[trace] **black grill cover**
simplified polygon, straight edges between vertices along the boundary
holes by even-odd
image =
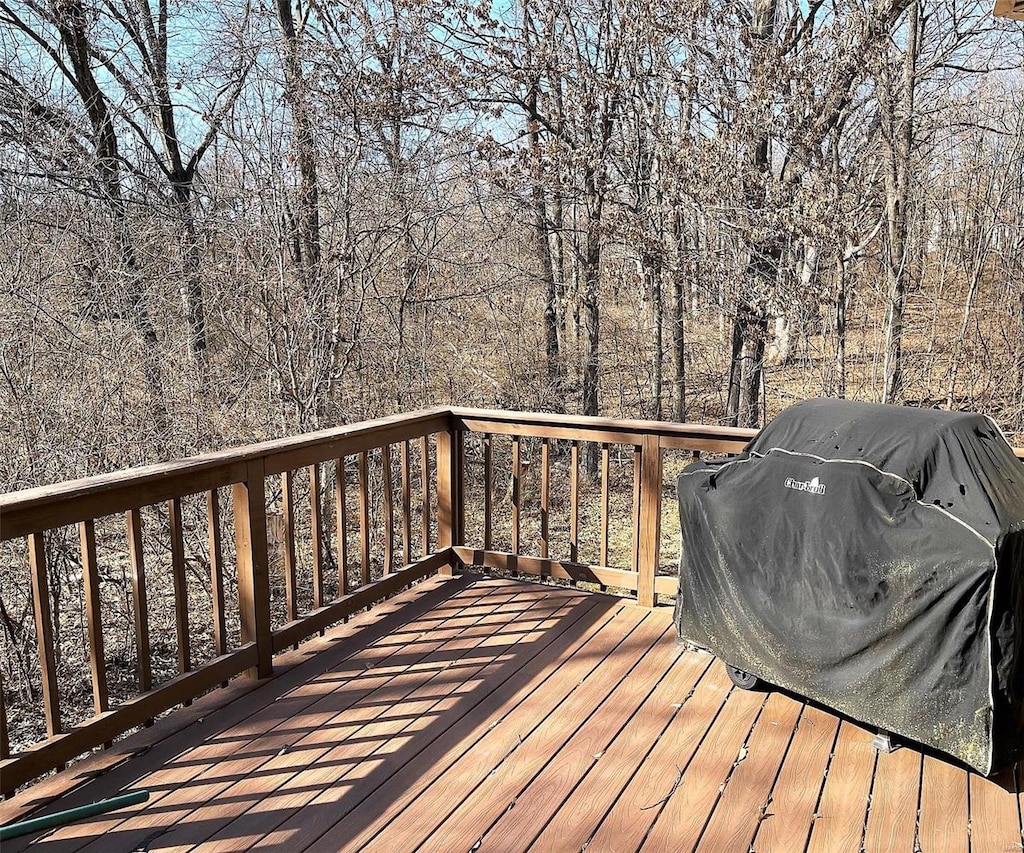
[[[680,637],[710,650],[733,666],[829,706],[853,718],[942,750],[988,775],[1021,755],[1024,697],[1024,468],[995,424],[984,416],[818,399],[789,408],[765,428],[737,458],[691,465],[677,480],[683,544],[676,618]]]

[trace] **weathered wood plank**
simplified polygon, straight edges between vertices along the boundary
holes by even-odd
[[[388,679],[381,675],[390,662],[402,663],[402,648],[476,603],[476,598],[464,598],[466,587],[455,583],[454,595],[427,598],[440,606],[441,616],[406,599],[413,606],[410,615],[396,621],[392,612],[384,616],[392,631],[381,631],[363,621],[360,637],[349,630],[356,620],[331,632],[327,641],[318,636],[299,651],[285,654],[282,659],[309,658],[297,669],[306,676],[298,679],[295,670],[283,679],[276,678],[242,697],[242,711],[234,706],[223,708],[211,721],[199,720],[213,729],[206,737],[195,731],[190,749],[170,753],[162,762],[151,763],[148,753],[132,763],[148,767],[148,774],[129,779],[136,787],[143,783],[151,794],[148,804],[135,812],[116,813],[58,831],[62,850],[83,849],[100,853],[110,848],[132,850],[152,839],[154,822],[148,813],[157,814],[161,831],[168,829],[223,793],[233,783],[259,771],[262,766],[303,737],[308,731],[295,725],[295,720],[330,720],[333,710],[342,712],[366,693]]]
[[[419,768],[431,765],[430,756],[440,754],[450,743],[467,750],[468,745],[461,742],[461,730],[475,731],[477,719],[485,719],[487,708],[499,707],[500,698],[530,680],[530,674],[544,668],[544,661],[575,640],[577,627],[588,622],[598,602],[569,597],[564,589],[557,593],[563,604],[526,637],[515,641],[519,653],[493,658],[469,683],[482,686],[472,691],[454,706],[449,703],[433,711],[448,710],[452,715],[450,725],[434,725],[435,714],[419,714],[404,730],[398,748],[380,751],[381,758],[373,764],[375,772],[347,791],[343,785],[332,784],[317,796],[306,812],[299,812],[275,833],[260,840],[260,844],[270,844],[285,838],[301,846],[314,841],[313,849],[369,849],[361,839],[350,839],[339,822],[346,823],[352,815],[359,814],[368,820],[392,805],[394,799],[407,797],[409,784],[422,783]],[[493,631],[487,631],[486,645],[500,640]],[[365,821],[354,823],[356,833],[365,828]]]
[[[997,853],[1020,850],[1021,842],[1021,827],[1017,793],[1010,773],[1004,773],[992,779],[987,779],[971,771],[969,775],[970,819],[970,845],[972,851],[991,851]]]
[[[286,471],[281,474],[282,492],[282,525],[284,552],[285,607],[288,620],[297,620],[299,611],[298,602],[296,549],[295,540],[294,487],[294,472]]]
[[[569,545],[570,553],[569,560],[574,563],[579,561],[579,504],[580,450],[579,441],[574,441],[571,447],[570,456],[570,494]]]
[[[430,738],[438,736],[440,719],[454,726],[468,709],[483,698],[484,690],[469,691],[461,680],[446,678],[448,660],[458,660],[470,684],[488,683],[498,673],[513,674],[518,665],[508,646],[525,645],[523,657],[529,657],[530,640],[557,626],[558,614],[566,612],[567,600],[562,593],[525,593],[514,589],[499,607],[486,605],[464,611],[470,618],[459,618],[433,630],[416,644],[417,654],[424,654],[419,663],[397,674],[375,692],[327,725],[338,734],[327,742],[329,750],[315,766],[303,768],[275,793],[261,803],[257,814],[249,813],[222,831],[215,849],[229,849],[233,837],[256,838],[255,847],[271,847],[284,841],[299,848],[313,841],[332,826],[340,811],[351,807],[351,801],[360,798],[373,781],[359,765],[362,760],[374,766],[404,758],[407,765]],[[388,711],[373,711],[383,700]]]
[[[414,837],[425,838],[421,851],[448,851],[452,847],[469,849],[514,800],[524,785],[574,733],[595,707],[599,706],[627,674],[641,655],[649,651],[663,633],[665,626],[655,620],[643,621],[634,628],[622,612],[617,618],[623,620],[622,650],[615,654],[616,641],[598,660],[599,677],[584,679],[559,707],[558,714],[546,715],[531,726],[518,727],[516,743],[503,750],[498,760],[481,750],[472,750],[436,782],[445,793],[443,805],[434,795],[429,811],[417,806],[410,807],[377,840],[393,849],[406,849]]]
[[[695,753],[723,712],[723,706],[731,692],[731,685],[722,667],[716,662],[709,667],[690,696],[682,695],[677,699],[681,707],[636,773],[591,836],[587,849],[600,850],[638,850],[664,805],[678,789]],[[543,848],[534,846],[537,853],[543,853]]]
[[[390,444],[385,444],[380,451],[382,475],[382,493],[384,520],[384,539],[383,574],[392,572],[394,559],[394,539],[395,535],[392,475],[392,449]]]
[[[719,799],[720,792],[725,789],[766,700],[765,695],[757,692],[734,689],[717,719],[708,732],[689,765],[683,769],[683,782],[668,798],[642,846],[643,851],[672,853],[694,849]]]
[[[168,504],[168,515],[171,550],[171,567],[172,571],[178,671],[183,674],[191,669],[191,644],[189,604],[185,561],[181,503],[179,499],[172,499]]]
[[[157,771],[166,763],[196,746],[197,739],[212,738],[243,720],[288,691],[297,688],[374,641],[399,631],[401,626],[444,604],[454,590],[466,585],[462,579],[443,582],[432,577],[376,607],[371,614],[361,613],[345,624],[333,628],[327,639],[317,637],[304,644],[301,651],[289,651],[275,659],[275,672],[281,673],[269,683],[235,678],[227,688],[207,693],[189,706],[155,720],[154,724],[116,742],[110,749],[93,754],[75,763],[69,770],[39,781],[12,798],[0,802],[0,825],[20,820],[56,801],[61,809],[86,804],[106,796],[106,791],[118,791],[147,773]],[[10,843],[14,850],[20,849],[21,839]]]
[[[317,609],[323,606],[326,599],[324,585],[324,532],[322,512],[322,485],[319,464],[314,464],[308,467],[309,478],[310,526],[310,536],[312,579],[312,596],[313,608]]]
[[[677,647],[674,665],[651,694],[643,699],[641,707],[604,752],[593,756],[593,765],[580,783],[558,809],[540,835],[526,832],[523,836],[533,850],[582,850],[606,814],[611,810],[630,781],[645,764],[651,752],[680,710],[693,694],[698,682],[706,673],[711,660],[710,656],[691,653],[680,653]]]
[[[610,446],[603,442],[601,452],[601,502],[600,506],[601,522],[601,536],[599,558],[599,565],[608,565],[610,489]]]
[[[932,756],[925,756],[923,766],[919,828],[919,844],[921,853],[968,853],[968,774],[966,770]]]
[[[358,455],[359,518],[360,542],[360,578],[361,584],[365,585],[369,583],[371,574],[370,555],[370,504],[368,467],[369,469],[368,453],[364,451]]]
[[[9,734],[6,710],[6,702],[3,684],[2,672],[0,672],[0,760],[4,760],[10,758],[10,749]]]
[[[493,514],[493,457],[492,439],[489,434],[485,434],[482,439],[483,445],[483,462],[484,466],[483,481],[483,546],[484,550],[491,550],[493,542],[492,538]]]
[[[152,688],[150,637],[149,633],[148,602],[142,534],[141,514],[137,508],[126,513],[126,521],[130,563],[138,676],[140,692],[145,692]]]
[[[410,451],[409,441],[405,441],[401,445],[400,457],[401,475],[401,511],[402,533],[402,560],[404,566],[412,563],[412,511],[411,488]]]
[[[42,533],[33,533],[28,538],[35,631],[41,672],[44,712],[48,737],[53,737],[62,731],[59,693],[53,639],[53,628],[44,537]]]
[[[801,714],[802,704],[780,693],[771,693],[743,750],[742,755],[716,805],[697,847],[702,853],[716,853],[727,850],[749,850],[762,820],[768,812],[771,792]]]
[[[759,853],[786,853],[790,851],[801,851],[806,847],[815,817],[815,810],[822,788],[826,770],[839,728],[838,718],[812,705],[806,705],[771,794],[771,799],[752,845]]]
[[[0,496],[0,541],[154,504],[224,486],[231,486],[245,479],[247,466],[254,461],[259,461],[267,475],[274,475],[375,447],[384,442],[394,442],[429,435],[446,428],[450,417],[449,409],[432,409],[217,452],[184,460],[147,466],[21,491]]]
[[[245,644],[252,643],[256,650],[256,662],[249,676],[256,678],[269,677],[272,673],[272,645],[270,607],[270,591],[266,520],[266,505],[264,471],[261,459],[248,463],[245,481],[232,486],[241,641]]]
[[[603,586],[629,590],[635,590],[637,586],[637,573],[621,569],[535,557],[524,556],[507,552],[485,551],[460,546],[454,549],[460,560],[466,564],[519,572],[537,576],[546,576],[579,582],[597,583]]]
[[[578,786],[613,756],[608,755],[625,731],[641,724],[644,704],[652,692],[664,697],[666,673],[675,673],[682,650],[666,642],[671,626],[667,626],[666,633],[638,662],[597,709],[580,721],[557,721],[557,715],[540,726],[502,766],[507,771],[503,786],[489,779],[486,785],[507,791],[499,800],[512,798],[509,806],[481,837],[481,851],[525,851],[547,822],[569,807],[566,801]],[[549,733],[559,726],[580,726],[560,748],[552,748]],[[531,776],[534,765],[542,762],[542,770]],[[666,716],[661,708],[660,724],[665,725]],[[482,797],[490,797],[489,788],[483,788]],[[693,681],[700,672],[693,672]]]
[[[541,446],[541,482],[540,505],[540,557],[545,558],[549,557],[550,497],[550,439],[543,439]]]
[[[892,753],[879,752],[877,760],[865,832],[864,851],[869,853],[914,853],[921,773],[921,754],[912,749],[899,749]]]
[[[348,577],[348,539],[346,462],[344,457],[340,457],[335,462],[335,511],[337,544],[338,598],[348,595],[349,590]],[[293,622],[297,618],[297,614],[290,617]]]
[[[424,435],[420,440],[420,509],[422,552],[424,556],[431,552],[430,544],[431,518],[430,503],[431,497],[429,447],[428,438]]]
[[[519,436],[513,436],[511,444],[511,487],[510,491],[511,501],[511,551],[518,554],[520,550],[521,522],[521,487],[522,473],[521,442]]]
[[[655,576],[658,570],[660,554],[662,481],[662,456],[657,436],[645,436],[643,440],[640,470],[641,479],[638,499],[638,526],[639,534],[637,566],[638,570],[638,602],[641,606],[653,607],[655,603]]]
[[[757,434],[757,430],[653,421],[635,421],[529,412],[478,410],[457,407],[452,409],[452,414],[460,428],[472,431],[533,437],[603,442],[614,444],[639,444],[644,433],[662,436],[662,447],[696,448],[712,452],[738,452]]]
[[[839,850],[859,850],[864,834],[866,817],[877,753],[871,742],[871,735],[855,724],[845,721],[841,723],[832,759],[829,765],[808,848],[808,853],[822,853]]]
[[[210,568],[214,648],[215,656],[227,654],[226,607],[224,595],[224,581],[222,537],[219,498],[216,489],[206,493],[207,513],[208,541]]]
[[[108,687],[106,677],[106,669],[97,555],[94,521],[88,520],[79,525],[86,612],[86,620],[92,687],[94,713],[98,715],[108,711]]]

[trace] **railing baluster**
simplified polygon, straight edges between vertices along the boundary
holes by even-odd
[[[365,450],[359,453],[358,462],[359,490],[360,505],[359,509],[361,560],[361,584],[366,585],[370,580],[370,520],[368,464],[368,454]]]
[[[87,629],[93,689],[94,710],[97,715],[108,710],[108,692],[106,677],[99,582],[94,521],[90,519],[79,524],[82,563],[85,594]]]
[[[490,550],[492,546],[492,515],[493,509],[492,498],[492,436],[484,433],[483,440],[483,451],[484,473],[483,477],[484,503],[484,517],[483,546],[485,550]]]
[[[431,525],[430,518],[430,488],[429,465],[429,450],[428,437],[424,436],[420,438],[421,496],[421,522],[422,552],[424,556],[431,553],[430,542],[430,529]]]
[[[151,665],[151,654],[148,613],[148,601],[143,548],[141,514],[139,509],[132,509],[126,515],[126,520],[131,570],[135,632],[137,646],[139,687],[141,692],[146,692],[152,688]]]
[[[237,558],[239,606],[242,644],[255,643],[257,664],[248,671],[251,678],[266,678],[273,674],[270,610],[270,592],[266,522],[266,505],[263,458],[256,458],[247,462],[246,481],[232,485]]]
[[[318,464],[309,465],[311,525],[312,576],[313,609],[323,608],[325,602],[323,568],[323,528],[321,494],[321,482]]]
[[[601,520],[600,565],[609,566],[608,550],[609,546],[609,514],[610,492],[610,447],[608,443],[602,443],[601,470]]]
[[[206,494],[209,556],[210,562],[211,594],[214,642],[215,655],[224,655],[227,651],[226,616],[224,592],[223,554],[218,491],[209,489]]]
[[[410,460],[410,449],[409,440],[402,442],[400,460],[401,464],[402,510],[402,538],[403,546],[402,559],[403,565],[407,566],[412,563],[411,548],[412,531],[411,526],[411,483]]]
[[[549,555],[549,490],[550,468],[550,440],[545,437],[542,442],[541,453],[541,493],[540,497],[541,529],[541,541],[540,556],[547,559]]]
[[[392,473],[391,466],[391,444],[385,444],[380,451],[383,482],[383,509],[385,521],[383,571],[384,575],[391,574],[393,566],[394,536],[393,497],[391,477]]]
[[[640,552],[638,568],[638,605],[652,608],[655,603],[655,581],[659,560],[661,520],[662,456],[659,437],[655,435],[644,435],[642,449],[642,464],[640,524]]]
[[[286,610],[286,616],[289,621],[295,621],[298,617],[298,607],[297,592],[294,503],[293,471],[286,471],[281,474],[282,490],[282,523],[284,540],[284,555]]]
[[[3,685],[2,671],[0,671],[0,760],[5,760],[10,757],[10,749],[5,697]]]
[[[169,526],[171,549],[175,620],[178,652],[178,667],[180,674],[191,670],[189,609],[182,524],[181,500],[176,498],[168,502]]]
[[[570,562],[578,562],[579,556],[579,464],[580,448],[579,441],[574,441],[571,448],[570,467]]]
[[[436,485],[437,499],[437,544],[439,552],[462,543],[462,461],[463,433],[451,427],[446,431],[437,434],[437,481]],[[450,575],[462,570],[462,563],[454,555],[451,562],[440,569],[441,575]]]
[[[346,497],[346,476],[345,459],[342,457],[336,460],[335,495],[335,505],[337,536],[338,574],[338,598],[348,594],[348,584],[347,567],[348,563],[347,540],[348,531]]]
[[[511,486],[512,516],[512,553],[516,554],[520,553],[520,521],[521,499],[521,475],[522,471],[521,458],[521,444],[519,436],[513,436],[512,441],[512,463]]]
[[[638,445],[633,447],[633,492],[632,515],[632,542],[631,565],[633,571],[639,571],[640,551],[641,477],[642,471],[642,447]]]
[[[28,538],[35,625],[41,670],[44,711],[48,736],[53,737],[61,732],[60,704],[53,641],[53,632],[45,545],[43,532],[31,534]]]

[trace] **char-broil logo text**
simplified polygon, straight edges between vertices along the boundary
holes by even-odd
[[[787,478],[784,484],[786,488],[818,495],[823,495],[826,490],[826,485],[818,481],[820,480],[816,477],[808,481],[798,481],[793,478]]]

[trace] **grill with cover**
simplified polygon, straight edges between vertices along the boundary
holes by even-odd
[[[689,466],[677,480],[682,540],[676,622],[680,637],[717,654],[726,664],[831,707],[855,719],[939,749],[988,775],[1019,758],[1024,742],[1024,468],[995,424],[984,416],[830,400],[813,400],[791,407],[763,429],[738,458]]]

